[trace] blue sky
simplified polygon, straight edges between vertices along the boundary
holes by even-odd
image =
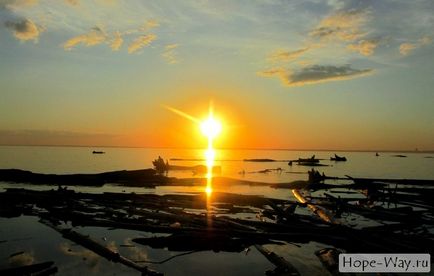
[[[227,123],[238,127],[228,129],[219,143],[223,147],[276,148],[304,148],[434,150],[434,57],[433,53],[434,1],[270,1],[202,1],[39,0],[0,0],[0,133],[0,144],[64,144],[87,145],[164,146],[191,147],[197,145],[195,126],[167,111],[161,105],[170,105],[200,117],[205,113],[210,100],[214,101],[216,110]]]

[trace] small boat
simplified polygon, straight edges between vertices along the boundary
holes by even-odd
[[[311,156],[313,157],[307,158],[298,158],[298,160],[295,160],[296,162],[301,163],[319,163],[320,160],[315,158],[315,155]]]
[[[105,152],[103,151],[94,151],[91,153],[96,154],[105,154]]]
[[[339,155],[334,154],[335,156],[330,158],[331,161],[347,161],[346,157],[342,156],[337,156]]]

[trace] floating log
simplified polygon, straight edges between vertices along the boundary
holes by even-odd
[[[324,208],[320,206],[314,204],[302,194],[300,190],[294,189],[293,188],[292,192],[295,197],[300,203],[307,204],[307,205],[312,211],[315,214],[324,221],[328,223],[335,224],[339,224],[339,222],[335,219],[334,218],[332,214]]]
[[[42,220],[41,222],[62,234],[63,237],[72,241],[88,249],[112,262],[118,262],[124,265],[134,269],[142,273],[142,275],[146,275],[159,276],[163,274],[149,269],[147,266],[141,266],[134,262],[122,256],[118,253],[98,243],[90,238],[70,229],[62,229],[47,221]]]
[[[366,184],[375,183],[383,183],[404,184],[411,185],[430,186],[434,186],[434,180],[422,179],[392,179],[372,178],[363,178],[357,177],[359,178],[348,176],[350,175],[345,175],[347,178],[353,180],[355,184],[360,183]]]
[[[255,245],[255,248],[263,255],[272,263],[276,266],[275,270],[272,272],[266,274],[268,275],[284,275],[297,276],[301,274],[298,271],[290,262],[274,253],[259,245]]]
[[[54,262],[50,261],[46,262],[29,265],[12,268],[11,268],[0,270],[0,275],[36,275],[37,273],[46,271],[46,270],[51,268],[54,264]],[[52,275],[50,274],[44,274],[47,275]],[[57,268],[54,269],[57,271]]]
[[[166,248],[171,251],[202,251],[211,250],[215,252],[241,252],[253,244],[282,244],[263,238],[253,238],[231,237],[230,235],[212,232],[205,233],[201,235],[185,233],[178,233],[165,237],[141,238],[136,238],[131,241],[144,245],[147,245],[153,248]]]
[[[330,165],[323,164],[312,162],[299,162],[296,164],[302,166],[317,167],[321,167],[328,166]]]
[[[298,180],[296,181],[295,181],[287,183],[278,183],[270,185],[271,188],[280,189],[303,189],[308,187],[310,182],[302,180]]]
[[[265,158],[255,158],[253,159],[245,159],[242,161],[247,162],[276,162],[277,160]]]
[[[156,183],[165,183],[169,181],[169,178],[161,175],[157,175],[155,170],[151,169],[136,170],[126,171],[128,170],[89,174],[63,174],[65,175],[35,173],[28,171],[16,169],[0,169],[0,181],[20,183],[40,184],[86,186],[102,186],[107,183],[127,184],[133,186],[147,186],[154,187]]]
[[[16,256],[21,255],[25,253],[24,251],[20,251],[15,253],[14,253],[9,256],[9,258],[15,257]]]

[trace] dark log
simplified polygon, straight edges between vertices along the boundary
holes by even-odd
[[[161,175],[157,175],[154,169],[149,169],[126,171],[128,170],[108,172],[93,174],[67,174],[63,175],[35,173],[28,171],[13,169],[0,169],[0,181],[20,183],[40,184],[59,185],[93,186],[101,186],[107,183],[111,183],[126,184],[136,186],[143,186],[154,187],[156,183],[165,183],[169,181],[169,178]]]
[[[230,235],[212,232],[204,232],[200,235],[195,235],[188,233],[179,233],[164,237],[142,238],[136,238],[131,241],[144,245],[147,245],[153,248],[166,248],[171,251],[202,251],[211,250],[215,252],[225,251],[226,252],[241,252],[253,244],[283,244],[264,238],[250,238],[232,237]]]
[[[62,234],[63,237],[72,241],[88,249],[112,262],[118,262],[124,265],[134,269],[142,273],[142,275],[153,275],[151,276],[164,275],[154,271],[145,266],[141,266],[134,262],[122,256],[118,253],[98,243],[89,237],[81,234],[77,232],[70,229],[62,229],[47,221],[42,220],[41,222]]]
[[[290,262],[274,253],[259,245],[255,245],[255,248],[263,255],[272,263],[276,266],[275,270],[270,273],[273,273],[273,275],[287,275],[296,276],[301,274],[297,271],[297,270]]]
[[[17,275],[32,275],[41,271],[43,271],[50,268],[50,267],[54,265],[54,262],[50,261],[46,262],[29,265],[12,268],[0,270],[0,275],[12,275],[10,276]]]

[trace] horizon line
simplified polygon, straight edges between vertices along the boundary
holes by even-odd
[[[325,151],[334,152],[332,151],[341,152],[386,152],[417,153],[434,153],[434,149],[422,150],[409,150],[387,149],[333,149],[321,148],[317,149],[313,148],[312,149],[294,148],[273,148],[259,147],[257,148],[219,148],[219,150],[261,150],[284,151],[316,151],[327,152]],[[204,148],[186,147],[181,147],[159,146],[127,146],[123,145],[119,146],[113,145],[84,145],[62,144],[0,144],[0,146],[4,146],[31,147],[64,147],[97,148],[137,148],[160,149],[176,149],[199,150]]]

